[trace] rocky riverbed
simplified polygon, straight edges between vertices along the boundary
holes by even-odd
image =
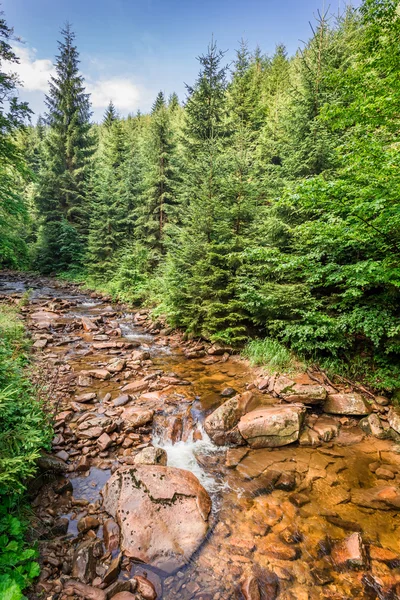
[[[34,374],[40,384],[46,386],[56,429],[51,452],[40,459],[40,472],[30,488],[34,512],[33,533],[39,544],[43,572],[29,598],[108,600],[202,599],[289,600],[367,598],[400,599],[400,456],[399,451],[400,415],[384,397],[372,397],[368,392],[334,385],[320,373],[284,374],[269,377],[221,347],[183,341],[181,335],[150,321],[147,311],[112,303],[96,294],[84,294],[79,287],[5,272],[0,278],[1,301],[18,303],[34,344]]]

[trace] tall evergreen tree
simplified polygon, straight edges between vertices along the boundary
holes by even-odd
[[[114,121],[118,120],[118,114],[116,109],[111,99],[110,101],[104,115],[103,120],[103,125],[110,128]]]
[[[157,96],[155,101],[152,106],[152,114],[154,114],[161,109],[166,107],[166,104],[164,94],[161,90]]]
[[[75,36],[68,23],[61,32],[63,37],[59,45],[59,54],[55,62],[56,75],[50,79],[50,93],[46,96],[48,132],[44,141],[46,161],[45,167],[40,175],[40,183],[37,202],[42,218],[42,225],[38,246],[38,265],[45,270],[56,270],[66,268],[79,263],[82,258],[88,229],[88,209],[87,188],[89,161],[93,151],[93,145],[90,133],[90,107],[89,96],[85,91],[83,78],[79,73],[79,56],[77,48],[74,42]]]

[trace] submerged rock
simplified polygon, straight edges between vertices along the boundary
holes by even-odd
[[[177,468],[155,465],[157,466],[142,466],[124,467],[117,470],[104,487],[102,492],[105,510],[117,520],[121,530],[121,549],[125,555],[156,567],[167,573],[172,573],[185,564],[203,541],[208,529],[208,518],[211,508],[211,501],[209,495],[192,473]]]
[[[245,440],[254,448],[273,447],[277,447],[289,444],[295,441],[299,438],[300,429],[303,421],[306,410],[304,405],[298,405],[294,404],[287,406],[277,405],[256,410],[248,413],[241,418],[238,425],[238,429]]]
[[[365,567],[367,562],[366,554],[361,535],[359,532],[355,532],[344,540],[338,543],[333,547],[331,555],[333,562],[339,569],[348,568],[356,569]]]

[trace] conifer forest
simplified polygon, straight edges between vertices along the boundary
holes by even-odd
[[[0,598],[118,600],[197,599],[304,600],[355,598],[390,600],[400,599],[400,579],[397,517],[400,504],[398,445],[400,438],[400,234],[400,10],[398,0],[365,0],[338,13],[320,10],[310,24],[310,35],[292,55],[279,43],[272,55],[241,40],[231,63],[213,35],[198,58],[198,77],[186,85],[186,97],[158,92],[150,112],[121,116],[112,98],[100,123],[93,119],[91,100],[80,67],[79,39],[69,22],[62,26],[43,114],[37,116],[19,96],[20,81],[11,68],[19,62],[12,25],[0,14],[0,274],[7,283],[0,290]],[[150,470],[178,468],[169,485],[184,498],[178,513],[193,520],[182,541],[185,558],[197,553],[184,568],[178,550],[181,530],[167,530],[168,552],[156,541],[123,530],[121,506],[130,506],[126,480],[116,478],[115,459],[123,469],[136,464],[134,494],[149,485],[151,501],[161,497],[169,528],[177,509],[161,483],[148,482]],[[44,457],[50,462],[55,456],[67,468],[61,481],[44,496],[32,495],[29,482]],[[204,456],[184,484],[179,473],[188,439]],[[98,474],[102,497],[75,494],[88,468]],[[65,543],[69,522],[78,522],[79,542],[73,557]],[[200,424],[188,410],[189,381],[197,387],[190,402],[203,402]],[[159,524],[156,508],[141,508],[136,501],[137,518]],[[145,333],[140,343],[128,335],[127,313]],[[158,349],[170,344],[172,355],[153,354],[147,336],[160,336]],[[101,525],[108,554],[100,555],[92,543]],[[175,391],[162,415],[158,404],[163,386]],[[155,567],[154,576],[131,568],[134,559]],[[113,545],[111,520],[122,532],[122,546]],[[273,411],[280,432],[269,433],[268,411]],[[68,498],[67,529],[59,498]],[[232,519],[218,522],[215,505]],[[80,371],[76,390],[70,373]],[[302,561],[304,572],[289,571]],[[135,462],[137,445],[144,462]],[[314,516],[326,499],[326,511]],[[208,526],[214,533],[203,541]]]

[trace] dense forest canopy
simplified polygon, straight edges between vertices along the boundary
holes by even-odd
[[[339,18],[321,13],[311,29],[311,39],[290,57],[281,44],[270,57],[241,43],[234,63],[228,66],[214,39],[199,60],[199,74],[182,105],[174,93],[168,99],[160,91],[150,113],[121,118],[111,101],[101,124],[91,124],[90,98],[79,70],[79,54],[70,25],[62,29],[55,71],[46,100],[47,112],[34,126],[22,126],[29,108],[17,101],[15,77],[5,74],[4,62],[18,60],[7,41],[13,33],[1,20],[0,180],[2,200],[0,212],[0,264],[4,267],[33,269],[45,274],[63,274],[90,282],[121,298],[146,303],[189,334],[240,348],[252,335],[273,338],[304,359],[362,378],[379,389],[398,387],[400,348],[399,294],[400,274],[400,161],[399,154],[400,132],[400,16],[397,0],[365,0],[359,9],[348,8]]]

